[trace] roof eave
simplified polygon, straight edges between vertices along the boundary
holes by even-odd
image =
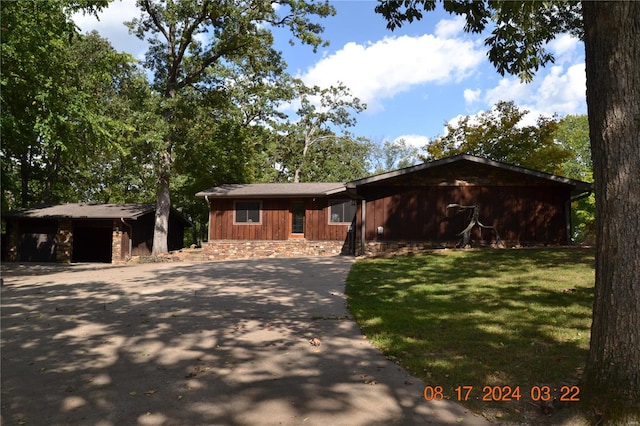
[[[465,154],[458,155],[421,164],[353,181],[346,183],[346,189],[356,191],[358,187],[386,180],[435,167],[449,164],[463,160],[472,162],[478,164],[482,164],[497,168],[527,175],[575,187],[586,188],[581,192],[591,191],[591,185],[584,182],[551,174],[533,170],[471,155]]]

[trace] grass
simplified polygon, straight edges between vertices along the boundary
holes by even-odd
[[[554,386],[577,384],[588,353],[594,279],[594,253],[592,249],[556,249],[436,251],[414,256],[400,256],[383,259],[364,259],[355,263],[346,282],[349,309],[369,340],[387,356],[430,385],[443,387],[443,396],[457,400],[456,386],[474,386],[465,405],[488,418],[522,422],[542,410],[531,398],[530,391],[533,386],[545,385]],[[521,401],[481,401],[484,386],[520,386]]]

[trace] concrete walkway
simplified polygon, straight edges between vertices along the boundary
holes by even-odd
[[[425,384],[383,357],[363,337],[345,307],[344,282],[353,259],[343,257],[326,258],[282,259],[197,263],[175,263],[117,266],[93,264],[64,266],[56,265],[2,265],[1,354],[1,425],[337,425],[486,424],[484,420],[451,401],[426,402],[422,395]],[[308,343],[314,337],[322,341],[318,347]]]

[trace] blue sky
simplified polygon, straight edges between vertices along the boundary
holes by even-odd
[[[336,16],[321,20],[325,28],[324,36],[331,44],[314,54],[309,46],[289,45],[290,34],[281,31],[276,33],[276,48],[282,51],[290,73],[303,79],[306,83],[326,87],[342,82],[369,107],[358,115],[358,125],[351,130],[355,135],[368,137],[375,141],[403,139],[419,147],[443,132],[445,123],[466,115],[473,115],[489,109],[500,100],[513,101],[519,106],[530,111],[527,120],[532,124],[539,115],[586,114],[584,52],[583,42],[562,34],[547,47],[556,56],[556,62],[539,71],[531,84],[522,84],[517,77],[499,75],[487,59],[483,37],[464,33],[462,20],[446,13],[440,8],[424,14],[424,19],[390,32],[383,17],[373,12],[376,2],[371,0],[344,0],[331,2],[337,10]],[[111,41],[117,50],[126,51],[141,59],[147,46],[129,33],[123,22],[139,15],[133,0],[114,1],[98,21],[90,17],[76,16],[75,20],[82,31],[96,30]]]

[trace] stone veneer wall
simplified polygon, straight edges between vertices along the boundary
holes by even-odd
[[[72,222],[69,220],[60,220],[58,224],[58,231],[56,235],[56,263],[71,263],[72,257],[73,238],[72,231]]]
[[[452,249],[456,248],[457,242],[440,242],[426,241],[422,242],[408,241],[367,241],[365,247],[365,253],[362,254],[359,246],[357,255],[372,256],[388,254],[415,252],[438,249]],[[522,245],[516,242],[504,241],[500,241],[500,244],[490,243],[491,244],[474,242],[470,247],[477,248],[494,248],[517,247],[522,247]]]
[[[113,224],[112,241],[112,246],[111,263],[121,263],[127,260],[122,258],[122,242],[123,232],[119,228],[119,223],[115,220]]]
[[[296,257],[311,256],[334,256],[342,254],[344,242],[340,241],[310,241],[303,239],[292,239],[290,240],[254,240],[250,241],[238,240],[223,240],[211,241],[203,244],[203,250],[209,260],[224,260],[259,258]]]
[[[7,237],[8,241],[8,246],[7,261],[14,262],[19,261],[19,254],[18,250],[19,240],[19,229],[18,225],[14,223],[14,226],[10,226]]]

